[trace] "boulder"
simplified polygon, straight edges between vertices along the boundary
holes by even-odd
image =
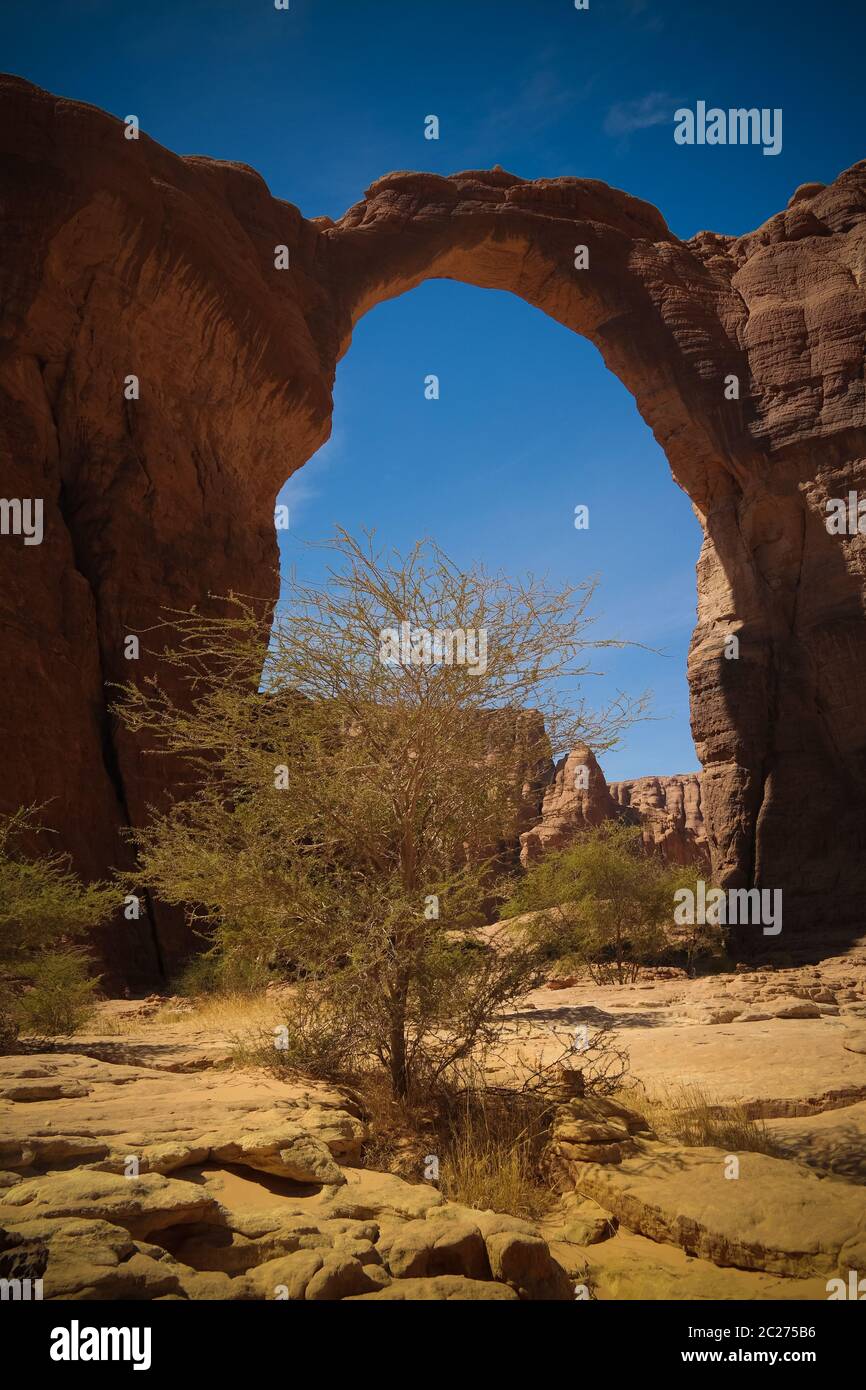
[[[65,1173],[54,1173],[20,1183],[4,1192],[0,1204],[0,1225],[36,1218],[84,1217],[122,1227],[133,1236],[143,1238],[166,1227],[219,1219],[219,1208],[214,1199],[193,1184],[170,1179],[158,1174],[146,1174],[136,1178],[125,1178],[109,1173],[80,1169]]]

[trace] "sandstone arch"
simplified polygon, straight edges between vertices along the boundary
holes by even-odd
[[[5,805],[53,797],[49,815],[86,873],[121,860],[120,826],[161,792],[160,772],[109,720],[104,682],[124,678],[123,635],[152,621],[161,604],[184,606],[233,585],[271,593],[276,555],[272,521],[275,492],[328,436],[334,371],[358,318],[376,303],[437,275],[512,291],[591,340],[633,395],[705,527],[698,579],[699,614],[689,661],[693,732],[705,772],[705,799],[715,875],[724,883],[785,889],[784,948],[827,945],[834,933],[858,928],[866,879],[866,712],[861,698],[866,672],[862,537],[829,537],[823,522],[823,501],[866,484],[866,161],[828,185],[804,185],[785,210],[749,236],[676,238],[653,207],[594,180],[528,181],[498,169],[444,177],[400,172],[380,179],[340,221],[305,219],[246,166],[175,156],[147,138],[125,142],[121,123],[97,109],[58,99],[17,78],[1,78],[0,141],[6,214],[0,270],[3,494],[46,498],[46,539],[40,547],[1,544]],[[129,926],[105,944],[114,973],[138,982],[183,950],[182,935],[167,916],[156,934]],[[142,378],[141,400],[131,410],[121,386],[129,371]],[[725,400],[722,383],[730,372],[741,378],[741,400]],[[273,270],[276,244],[290,247],[290,271]],[[735,630],[741,659],[724,661],[724,637]],[[577,243],[590,247],[589,271],[572,266]]]

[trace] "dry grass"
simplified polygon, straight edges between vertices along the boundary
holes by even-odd
[[[698,1083],[682,1084],[664,1088],[650,1094],[640,1084],[622,1090],[617,1097],[621,1103],[644,1116],[648,1124],[661,1138],[677,1142],[689,1147],[717,1147],[729,1152],[747,1151],[775,1155],[779,1152],[763,1121],[749,1116],[744,1106],[726,1104],[713,1099]]]
[[[398,1102],[391,1094],[386,1077],[368,1071],[357,1078],[356,1091],[371,1130],[364,1154],[366,1167],[394,1172],[410,1180],[430,1179],[429,1158],[438,1160],[438,1188],[448,1200],[472,1207],[538,1220],[551,1211],[557,1199],[539,1176],[538,1162],[547,1134],[547,1109],[479,1088],[456,1096],[443,1087],[425,1101]]]
[[[368,1066],[354,1074],[351,1092],[359,1102],[369,1129],[369,1137],[364,1146],[363,1161],[366,1168],[394,1173],[410,1181],[417,1181],[425,1176],[427,1156],[442,1151],[437,1135],[437,1116],[435,1106],[418,1100],[401,1101],[394,1097],[387,1077],[381,1069]]]
[[[259,1066],[279,1076],[325,1075],[355,1100],[369,1125],[370,1135],[364,1151],[365,1167],[399,1174],[410,1181],[429,1181],[428,1158],[433,1155],[439,1162],[439,1188],[449,1201],[530,1219],[541,1219],[551,1211],[557,1199],[540,1176],[538,1161],[547,1138],[550,1105],[544,1101],[490,1085],[483,1067],[470,1068],[449,1086],[440,1082],[427,1094],[404,1103],[393,1097],[386,1073],[355,1057],[346,1068],[329,1065],[328,1037],[312,1036],[301,1027],[297,1039],[292,1031],[288,1050],[274,1048],[273,1029],[304,1022],[288,1010],[286,994],[240,991],[169,998],[148,1016],[99,1011],[89,1031],[118,1036],[171,1030],[173,1036],[217,1031],[231,1043],[234,1066]]]
[[[541,1098],[489,1089],[482,1084],[463,1091],[456,1103],[448,1098],[440,1128],[443,1132],[443,1152],[440,1168],[440,1189],[449,1200],[480,1208],[533,1219],[543,1218],[554,1206],[556,1198],[539,1174],[539,1161],[548,1139],[552,1106]]]
[[[394,1173],[411,1182],[437,1181],[430,1170],[430,1158],[438,1160],[438,1188],[449,1200],[482,1209],[538,1220],[550,1212],[557,1200],[539,1174],[539,1158],[546,1142],[551,1106],[542,1100],[488,1087],[481,1071],[475,1070],[450,1085],[440,1081],[427,1092],[403,1101],[393,1095],[386,1073],[366,1060],[329,1076],[360,1108],[370,1132],[364,1147],[363,1162],[368,1169]],[[259,1037],[235,1045],[235,1064],[261,1066],[279,1076],[309,1075],[315,1059],[294,1057],[294,1051],[276,1052],[271,1039]]]
[[[228,1036],[273,1029],[280,1023],[285,1012],[285,1002],[278,996],[238,991],[224,994],[208,994],[185,999],[180,1003],[175,999],[167,1000],[152,1013],[144,1016],[133,1013],[114,1014],[97,1010],[85,1031],[112,1036],[122,1036],[170,1028],[175,1032],[216,1031]]]
[[[191,1029],[213,1029],[227,1034],[241,1032],[245,1030],[272,1029],[280,1024],[285,1012],[285,1000],[278,996],[262,993],[234,992],[225,994],[200,996],[191,999],[192,1009],[170,1015],[179,1027],[187,1026]],[[168,1011],[161,1011],[164,1023],[168,1021]]]
[[[531,1144],[524,1142],[504,1142],[479,1129],[470,1129],[453,1139],[440,1168],[440,1189],[449,1200],[480,1209],[509,1214],[530,1219],[541,1219],[551,1211],[556,1199],[554,1195],[539,1179]]]

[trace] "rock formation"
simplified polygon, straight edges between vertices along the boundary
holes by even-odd
[[[656,849],[668,863],[684,864],[695,862],[708,863],[707,838],[702,809],[701,773],[689,773],[658,777],[644,777],[628,781],[614,782],[609,785],[610,795],[619,806],[634,813],[640,821],[647,847]]]
[[[709,863],[701,800],[701,776],[697,773],[642,778],[608,784],[592,751],[583,743],[557,762],[545,788],[537,822],[520,835],[520,861],[524,866],[542,857],[545,852],[564,848],[578,833],[617,818],[641,825],[646,848],[657,851],[669,864]],[[524,801],[527,815],[532,803],[528,795]],[[538,788],[540,779],[536,778],[534,789]]]
[[[628,1047],[630,1090],[611,1096],[590,1086],[554,1102],[542,1170],[562,1199],[538,1222],[465,1206],[426,1174],[430,1135],[411,1136],[401,1174],[365,1167],[382,1134],[357,1093],[294,1073],[243,1066],[226,1037],[225,1016],[209,1023],[187,1000],[110,1001],[97,1006],[96,1029],[48,1049],[0,1059],[0,1275],[12,1279],[42,1279],[44,1299],[440,1299],[573,1300],[580,1289],[591,1298],[827,1300],[829,1280],[863,1269],[866,1234],[866,946],[817,966],[763,969],[689,979],[680,970],[646,971],[638,988],[585,981],[556,992],[543,986],[503,1020],[498,1059],[522,1069],[528,1057],[553,1061],[576,1026],[612,1029]],[[688,1108],[696,1096],[703,1116],[712,1097],[711,1132],[671,1130],[671,1101]],[[743,1116],[765,1122],[755,1135],[770,1153],[752,1151]],[[724,1181],[733,1157],[743,1181]]]
[[[621,814],[619,806],[611,795],[602,771],[594,755],[586,745],[580,745],[556,763],[551,780],[544,793],[538,822],[520,836],[520,861],[525,865],[542,857],[545,851],[563,849],[579,831],[592,828]]]
[[[705,528],[698,574],[698,617],[689,660],[692,728],[703,769],[704,816],[714,875],[722,884],[781,887],[786,895],[783,946],[796,934],[821,949],[832,930],[857,926],[866,884],[866,705],[860,697],[866,668],[863,537],[829,535],[824,505],[866,481],[865,293],[866,161],[824,186],[809,183],[757,231],[737,238],[702,232],[682,243],[654,207],[597,181],[568,178],[530,182],[499,169],[443,176],[401,172],[381,177],[340,221],[305,219],[247,166],[172,154],[144,135],[127,141],[123,123],[95,108],[55,97],[18,78],[0,78],[3,241],[0,259],[0,446],[4,498],[44,500],[44,540],[26,547],[22,535],[0,535],[0,627],[3,656],[3,805],[50,801],[46,816],[85,874],[123,861],[122,827],[163,796],[172,770],[113,725],[106,684],[129,677],[124,637],[153,625],[164,606],[187,607],[234,587],[262,595],[276,594],[273,506],[277,490],[328,437],[335,369],[359,318],[376,304],[437,276],[510,291],[591,340],[632,394]],[[160,912],[153,923],[124,923],[105,940],[109,966],[135,984],[177,961],[187,942],[174,917]],[[589,248],[589,270],[575,270],[575,245]],[[276,247],[288,248],[289,269],[277,269]],[[136,675],[153,668],[143,653]]]
[[[77,1040],[75,1052],[0,1058],[0,1266],[16,1277],[43,1277],[45,1299],[275,1299],[333,1301],[345,1298],[571,1300],[572,1284],[533,1224],[516,1217],[472,1209],[445,1199],[435,1185],[363,1168],[361,1150],[369,1131],[355,1104],[322,1083],[284,1081],[254,1070],[225,1070],[207,1050],[168,1041],[164,1028],[143,1052],[132,1035],[124,1041],[131,1065],[119,1062],[111,1040]],[[40,1113],[48,1102],[51,1123]]]

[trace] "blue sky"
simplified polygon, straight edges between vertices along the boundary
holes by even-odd
[[[863,102],[866,7],[858,0],[819,5],[801,0],[687,0],[592,0],[584,13],[569,0],[441,0],[434,5],[392,0],[291,0],[289,12],[276,11],[272,0],[154,0],[139,6],[96,0],[4,0],[0,12],[0,68],[123,116],[135,112],[147,133],[175,151],[239,160],[259,169],[275,195],[296,203],[304,214],[339,216],[375,178],[396,168],[450,172],[499,164],[525,177],[582,176],[602,179],[657,204],[674,232],[684,238],[703,228],[736,235],[779,211],[800,182],[830,179],[866,154]],[[664,651],[601,654],[606,677],[587,686],[588,697],[652,688],[658,720],[632,729],[623,747],[601,761],[611,779],[687,770],[698,766],[689,731],[685,659],[695,613],[694,572],[701,530],[631,398],[589,344],[513,297],[438,280],[377,308],[361,322],[337,373],[333,438],[284,490],[293,512],[283,559],[308,575],[315,564],[300,542],[328,535],[334,524],[375,527],[382,541],[402,548],[431,533],[459,563],[541,573],[562,582],[599,574],[599,633],[633,639]],[[710,105],[783,108],[783,149],[773,158],[752,147],[680,147],[673,142],[673,111],[703,99]],[[424,400],[423,378],[432,371],[442,379],[439,401]],[[590,506],[590,530],[575,532],[572,513],[579,502]],[[424,140],[424,117],[434,112],[440,119],[440,140]]]

